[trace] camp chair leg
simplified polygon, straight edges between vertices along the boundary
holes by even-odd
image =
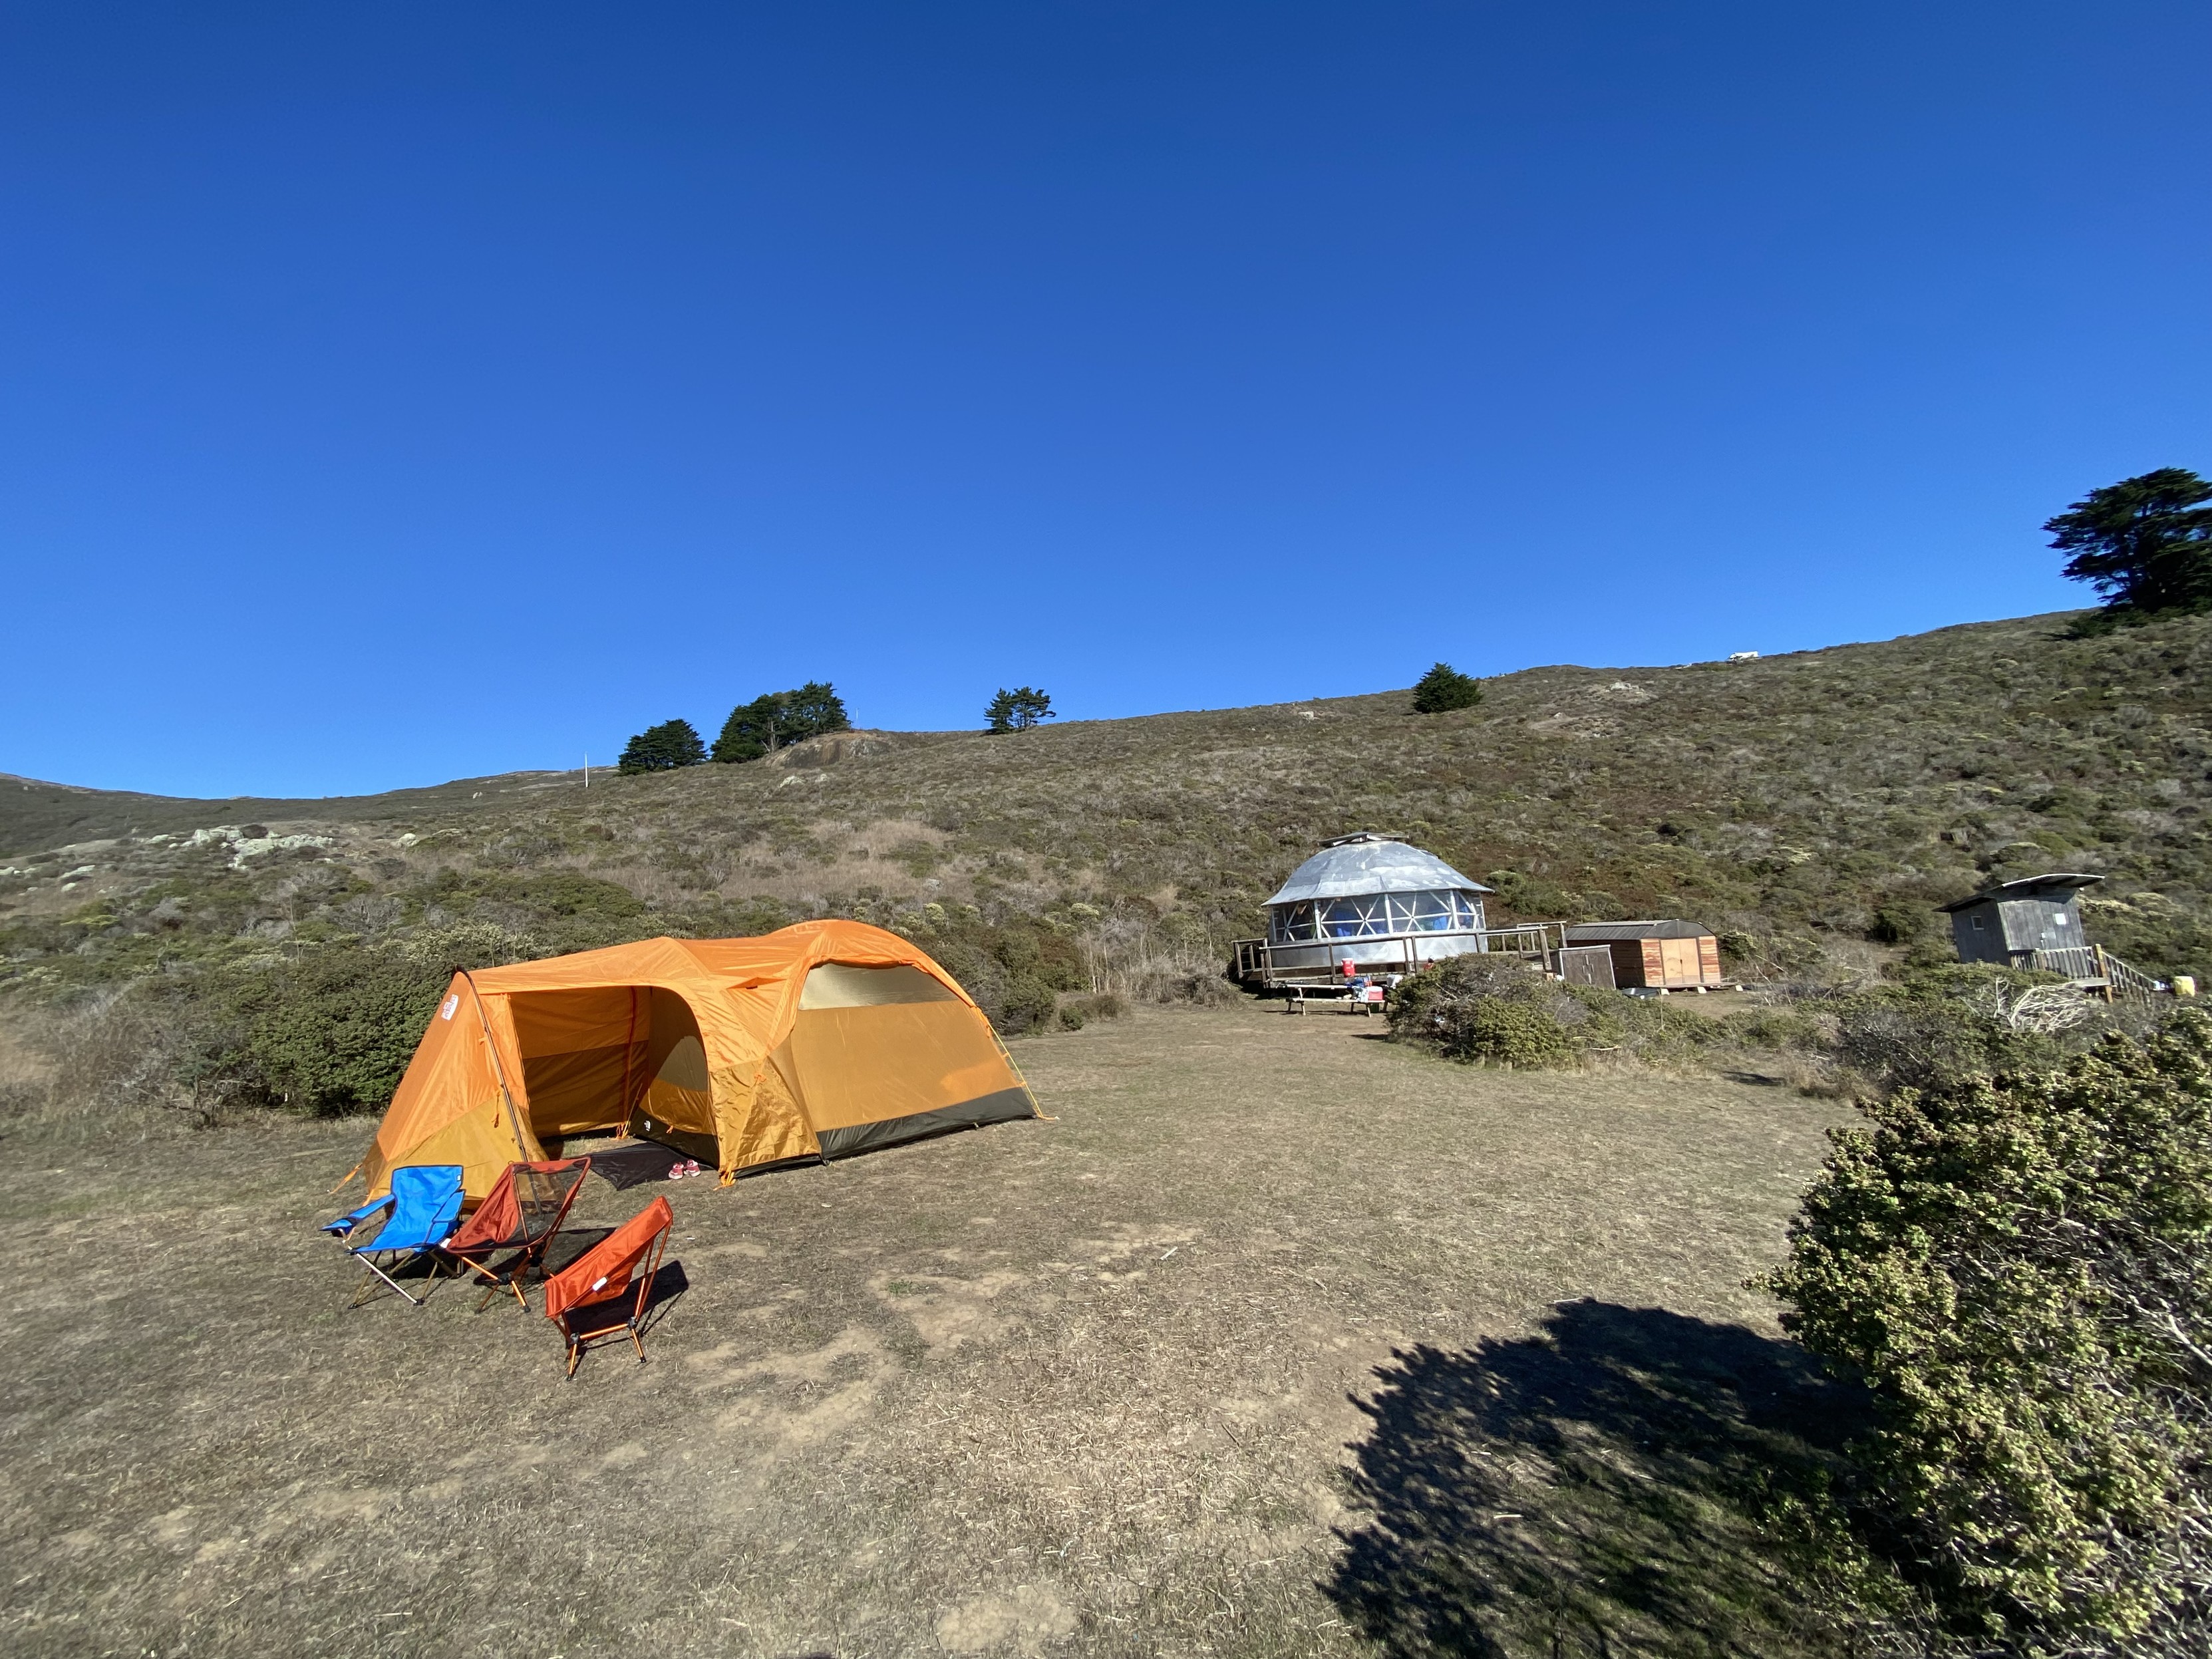
[[[514,1272],[506,1275],[496,1273],[466,1257],[458,1258],[458,1266],[475,1273],[485,1282],[485,1287],[473,1311],[481,1313],[503,1290],[512,1292],[523,1310],[527,1313],[528,1304],[520,1283],[527,1259],[518,1262]]]
[[[517,1258],[509,1273],[501,1273],[467,1256],[452,1257],[454,1277],[459,1277],[463,1270],[476,1274],[486,1285],[472,1312],[481,1312],[503,1291],[510,1291],[526,1313],[529,1306],[524,1289],[525,1278],[532,1259],[526,1254]]]
[[[477,1308],[479,1312],[503,1290],[513,1294],[521,1310],[526,1314],[530,1310],[524,1287],[522,1269],[519,1268],[504,1280],[495,1279],[486,1290]]]
[[[388,1273],[376,1265],[365,1252],[359,1258],[370,1273],[387,1285],[411,1304],[417,1307],[424,1305],[435,1287],[437,1277],[435,1261],[432,1262],[433,1273],[432,1288],[419,1298],[415,1297]],[[358,1307],[361,1304],[357,1291],[356,1300],[351,1305]],[[404,1265],[403,1261],[394,1266]]]

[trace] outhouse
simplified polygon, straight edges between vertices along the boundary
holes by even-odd
[[[1565,929],[1561,969],[1571,981],[1610,983],[1620,988],[1665,990],[1711,988],[1724,983],[1717,936],[1697,924],[1668,919],[1571,925]],[[1610,959],[1611,980],[1602,978],[1593,957],[1601,948]]]
[[[1298,866],[1266,904],[1269,928],[1263,953],[1267,975],[1335,971],[1347,958],[1362,969],[1394,970],[1486,948],[1484,896],[1493,890],[1395,836],[1364,832],[1334,839]]]
[[[2087,952],[2078,907],[2081,890],[2104,879],[2097,874],[2052,872],[2008,882],[1939,908],[1949,914],[1956,951],[1961,962],[1993,963],[2020,968],[2048,967],[2075,977],[2092,971],[2069,957],[2049,957],[2050,951]]]

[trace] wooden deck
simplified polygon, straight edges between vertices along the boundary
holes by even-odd
[[[1358,963],[1358,971],[1365,975],[1407,975],[1449,957],[1425,952],[1421,946],[1438,940],[1480,939],[1486,953],[1513,956],[1540,963],[1552,972],[1563,945],[1564,923],[1544,922],[1434,935],[1414,934],[1340,939],[1304,940],[1277,948],[1262,938],[1233,941],[1235,976],[1243,983],[1269,990],[1295,988],[1320,988],[1337,983],[1343,975],[1336,961],[1289,967],[1275,961],[1276,951],[1304,953],[1322,945],[1339,945],[1366,951],[1378,945],[1397,947],[1395,955]]]
[[[2102,946],[2093,945],[2039,950],[2027,953],[2030,961],[2023,964],[2039,970],[2060,974],[2081,988],[2100,992],[2109,1000],[2123,999],[2147,1001],[2166,992],[2159,982],[2130,966]]]

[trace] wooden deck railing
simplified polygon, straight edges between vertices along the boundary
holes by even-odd
[[[2103,982],[2106,977],[2099,947],[2085,945],[2033,950],[2027,965],[2038,970],[2059,974],[2072,981]]]
[[[2095,948],[2106,968],[2108,995],[2148,1001],[2160,991],[2157,982],[2100,946]]]
[[[2158,983],[2099,945],[2037,950],[2030,953],[2029,966],[2040,970],[2057,973],[2082,986],[2102,989],[2109,1000],[2123,997],[2146,1001],[2160,993]]]
[[[1402,961],[1383,960],[1364,963],[1364,970],[1377,973],[1408,972],[1440,958],[1422,953],[1421,946],[1431,939],[1480,938],[1485,951],[1534,958],[1549,966],[1563,945],[1565,923],[1542,922],[1440,934],[1405,934],[1346,939],[1328,939],[1301,940],[1278,947],[1261,937],[1231,941],[1236,977],[1271,986],[1336,980],[1340,971],[1336,961],[1328,960],[1294,968],[1279,965],[1274,952],[1310,951],[1315,945],[1342,945],[1368,950],[1377,945],[1392,945],[1403,951]]]

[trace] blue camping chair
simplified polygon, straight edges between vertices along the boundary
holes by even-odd
[[[368,1219],[389,1207],[391,1213],[374,1237],[365,1243],[348,1243],[349,1254],[361,1261],[371,1277],[366,1277],[349,1305],[359,1306],[379,1279],[416,1306],[428,1299],[414,1297],[392,1274],[418,1255],[425,1255],[446,1242],[457,1228],[464,1200],[461,1166],[407,1166],[392,1170],[390,1193],[319,1229],[346,1241]],[[374,1259],[380,1255],[392,1256],[389,1272]]]

